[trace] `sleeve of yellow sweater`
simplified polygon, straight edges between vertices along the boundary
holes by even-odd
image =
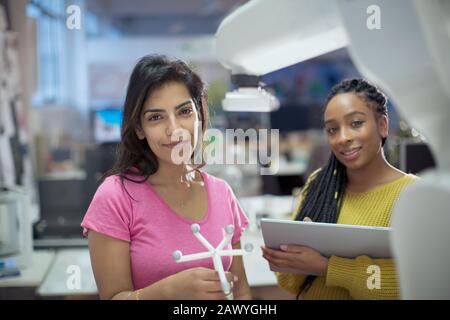
[[[277,281],[280,287],[290,293],[296,296],[299,292],[300,287],[303,283],[305,281],[306,277],[305,275],[301,275],[288,273],[281,272],[277,272],[275,273],[276,275]]]
[[[395,265],[392,259],[373,259],[363,255],[354,259],[350,259],[333,256],[329,257],[329,264],[326,279],[326,285],[332,287],[341,287],[347,289],[354,299],[398,299],[400,295]],[[377,282],[377,275],[379,275],[380,282]]]

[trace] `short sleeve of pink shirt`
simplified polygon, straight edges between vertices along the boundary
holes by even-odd
[[[199,221],[195,221],[184,218],[172,210],[153,188],[149,183],[137,183],[126,180],[122,182],[119,176],[110,176],[100,185],[94,197],[81,224],[84,237],[91,230],[115,238],[129,242],[132,274],[132,278],[135,289],[143,288],[168,276],[189,268],[200,267],[214,268],[211,258],[181,263],[177,263],[172,259],[172,254],[175,250],[179,250],[185,255],[206,251],[204,247],[191,232],[190,225],[196,223],[200,225],[202,235],[215,247],[219,244],[225,235],[224,228],[230,224],[234,226],[234,233],[232,239],[232,245],[238,243],[243,232],[247,227],[249,221],[229,185],[223,180],[201,172],[208,196],[208,207],[205,217]],[[230,269],[232,257],[222,256],[222,260],[225,271]],[[230,244],[223,249],[232,249]]]

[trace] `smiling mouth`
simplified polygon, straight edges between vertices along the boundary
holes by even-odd
[[[183,140],[185,141],[180,141],[174,142],[167,144],[163,144],[163,146],[168,148],[171,149],[175,148],[178,145],[187,143],[189,141]]]
[[[344,151],[340,151],[340,153],[344,158],[345,160],[349,161],[354,160],[358,157],[359,153],[359,151],[363,148],[361,147],[358,147],[350,149]]]

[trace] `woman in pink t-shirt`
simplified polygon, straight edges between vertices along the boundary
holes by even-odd
[[[176,250],[189,254],[206,251],[192,233],[189,225],[196,223],[200,225],[202,235],[214,246],[218,246],[224,235],[224,228],[230,224],[235,227],[231,244],[224,249],[240,249],[240,237],[248,224],[248,220],[232,191],[226,182],[200,171],[198,166],[193,169],[185,161],[193,158],[193,149],[203,142],[203,134],[198,134],[196,128],[200,127],[204,133],[208,117],[204,86],[199,76],[180,60],[170,60],[164,56],[155,55],[142,58],[135,67],[130,77],[124,109],[121,138],[116,164],[105,176],[94,197],[82,222],[83,233],[88,239],[92,266],[101,299],[225,299],[218,273],[214,270],[212,258],[176,264],[171,255]],[[241,257],[224,257],[222,259],[227,278],[233,285],[233,291],[235,299],[251,299],[250,292]]]

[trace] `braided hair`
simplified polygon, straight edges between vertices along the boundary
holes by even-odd
[[[296,215],[296,221],[303,221],[306,217],[310,218],[313,222],[336,223],[338,219],[346,188],[347,182],[346,168],[332,153],[327,163],[315,176],[310,178],[310,182],[302,193],[304,197]],[[339,94],[346,93],[354,93],[364,101],[373,109],[376,116],[388,116],[387,105],[387,97],[375,86],[364,79],[349,79],[341,82],[332,88],[325,105],[325,109],[332,98]],[[298,296],[310,287],[316,276],[308,276],[301,286],[299,291]],[[381,141],[383,147],[385,143],[386,138],[382,136]]]

